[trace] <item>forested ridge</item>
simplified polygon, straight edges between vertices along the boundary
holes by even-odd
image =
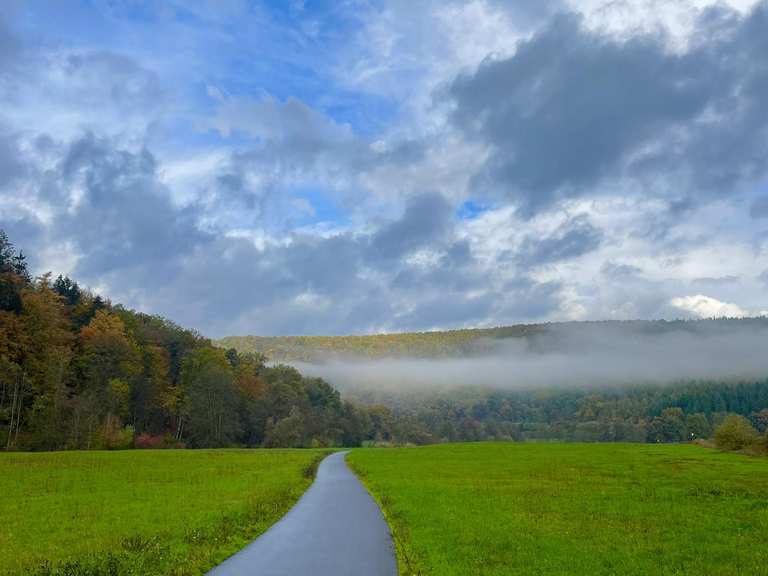
[[[695,332],[705,329],[725,329],[737,327],[768,328],[768,317],[751,318],[729,318],[688,320],[573,321],[477,328],[435,331],[335,336],[227,336],[213,342],[220,347],[233,348],[241,352],[257,352],[264,355],[268,360],[286,362],[298,361],[303,362],[325,361],[334,358],[344,359],[349,357],[372,359],[397,358],[427,358],[434,359],[479,356],[495,350],[499,343],[518,341],[539,342],[551,337],[553,333],[564,330],[576,333],[603,327],[618,327],[649,335],[656,335],[674,332]]]
[[[540,331],[542,325],[519,325],[495,328],[365,335],[331,336],[228,336],[214,342],[222,347],[263,354],[271,361],[304,361],[309,362],[326,360],[331,356],[343,357],[348,356],[363,357],[373,359],[399,357],[448,358],[482,352],[484,345],[495,339],[524,337]]]
[[[194,331],[185,329],[164,318],[132,311],[89,292],[68,277],[31,277],[23,253],[16,250],[4,231],[0,235],[0,448],[43,450],[145,447],[298,446],[352,446],[374,438],[393,438],[399,430],[388,409],[379,406],[363,407],[342,400],[338,392],[321,379],[304,377],[289,365],[266,366],[263,355],[220,349]]]
[[[446,359],[472,358],[479,373],[487,369],[476,359],[503,357],[510,345],[521,344],[534,355],[569,349],[571,353],[586,352],[590,342],[604,343],[629,336],[628,343],[620,346],[627,352],[636,341],[654,342],[657,336],[676,338],[680,335],[716,335],[719,343],[734,338],[765,338],[768,318],[726,318],[709,320],[576,322],[504,326],[492,328],[359,336],[228,337],[215,342],[219,345],[262,354],[273,360],[299,363],[308,371],[329,361],[335,370],[347,361],[364,365],[366,374],[358,369],[347,381],[359,376],[362,381],[342,386],[344,396],[364,404],[382,404],[391,409],[396,418],[410,421],[409,440],[422,443],[454,441],[517,440],[676,442],[710,437],[718,425],[730,414],[742,415],[759,432],[768,433],[768,374],[755,378],[670,379],[664,382],[642,382],[644,374],[637,374],[637,384],[630,381],[570,386],[540,384],[517,388],[500,376],[498,386],[483,386],[469,378],[463,385],[428,384],[423,375]],[[421,381],[399,382],[409,370],[418,371]],[[448,369],[435,370],[436,380],[445,379]],[[732,366],[735,375],[740,366]],[[328,381],[337,384],[329,374]]]

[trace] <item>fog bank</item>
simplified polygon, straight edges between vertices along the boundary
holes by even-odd
[[[768,328],[758,323],[753,325],[731,325],[709,324],[666,331],[621,324],[559,325],[532,337],[485,341],[476,348],[483,352],[459,358],[431,359],[402,357],[371,360],[358,357],[329,357],[321,362],[296,362],[292,364],[308,375],[322,377],[343,391],[372,388],[382,391],[424,391],[433,388],[474,386],[510,390],[549,388],[617,387],[641,384],[660,384],[678,381],[737,379],[761,379],[768,376]]]

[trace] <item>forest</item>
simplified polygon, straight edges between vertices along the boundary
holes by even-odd
[[[467,388],[417,393],[394,392],[380,393],[370,390],[346,393],[349,397],[364,403],[379,403],[390,407],[397,418],[407,418],[413,421],[423,443],[491,440],[553,440],[587,442],[643,442],[658,443],[679,442],[711,438],[717,427],[730,415],[741,415],[755,431],[763,435],[768,434],[768,380],[750,382],[675,382],[658,386],[645,385],[632,388],[520,391]]]
[[[23,253],[0,230],[0,449],[33,450],[254,446],[271,447],[319,447],[491,440],[535,440],[677,442],[709,437],[729,413],[742,415],[758,433],[768,431],[768,380],[705,380],[627,387],[507,390],[481,386],[423,389],[344,387],[343,394],[322,378],[304,376],[295,367],[275,362],[318,357],[321,351],[365,351],[370,356],[406,354],[460,357],[491,346],[494,339],[544,334],[543,326],[521,326],[486,330],[336,338],[322,337],[260,339],[251,337],[214,342],[163,317],[133,311],[90,292],[68,277],[44,275],[32,278]],[[662,330],[668,323],[645,323],[643,330]]]
[[[0,230],[0,447],[7,450],[36,450],[246,446],[285,447],[355,445],[378,438],[392,439],[401,433],[388,408],[356,405],[342,400],[338,392],[321,379],[303,377],[296,369],[283,365],[266,365],[264,355],[215,348],[211,341],[164,318],[135,312],[93,294],[68,277],[45,275],[32,279],[24,256]]]
[[[743,416],[758,433],[768,432],[768,369],[762,351],[768,331],[767,318],[723,318],[710,320],[583,322],[517,325],[492,328],[357,336],[226,337],[216,344],[294,364],[306,372],[321,375],[350,399],[366,405],[383,405],[391,409],[395,418],[409,420],[410,440],[419,443],[495,440],[527,440],[677,442],[708,438],[729,413]],[[528,386],[514,384],[527,377],[536,377]]]

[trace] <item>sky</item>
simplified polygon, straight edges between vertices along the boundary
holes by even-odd
[[[768,305],[768,1],[548,0],[369,0],[303,1],[5,0],[0,8],[0,226],[27,255],[34,273],[67,274],[98,293],[143,312],[161,314],[212,337],[231,335],[353,334],[488,326],[557,320],[683,318],[760,315]]]

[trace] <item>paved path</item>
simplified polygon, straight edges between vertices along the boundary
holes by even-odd
[[[389,529],[377,505],[345,463],[345,453],[334,453],[321,461],[315,481],[294,507],[277,523],[255,541],[210,572],[208,576],[397,576],[397,569]]]

